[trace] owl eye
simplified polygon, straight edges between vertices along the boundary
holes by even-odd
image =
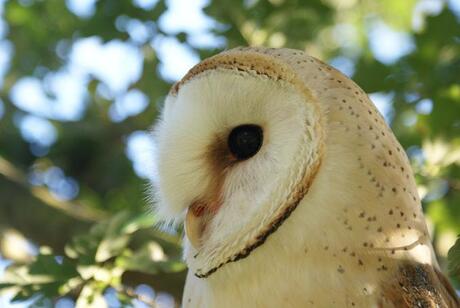
[[[251,124],[245,124],[233,128],[228,137],[228,146],[232,154],[239,160],[245,160],[255,155],[260,149],[262,145],[263,141],[263,131],[261,127],[257,125]]]

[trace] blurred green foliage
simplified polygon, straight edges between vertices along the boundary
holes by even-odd
[[[449,263],[449,271],[453,276],[460,277],[460,237],[456,242],[454,246],[449,250],[448,257],[450,262]]]
[[[160,271],[167,273],[184,271],[185,267],[177,253],[174,258],[166,258],[163,249],[157,242],[152,240],[144,242],[138,249],[129,248],[128,245],[134,233],[142,229],[150,229],[154,223],[153,217],[142,214],[133,214],[123,211],[114,215],[111,219],[95,224],[88,233],[74,236],[64,248],[64,256],[56,257],[49,248],[42,247],[39,253],[32,262],[25,264],[14,264],[9,267],[0,284],[0,289],[12,288],[17,291],[13,301],[27,300],[33,297],[41,303],[58,295],[73,293],[78,297],[77,306],[85,307],[92,303],[103,301],[103,293],[109,287],[114,288],[118,293],[118,297],[121,302],[129,304],[131,298],[138,298],[133,291],[122,284],[122,275],[127,271],[136,271],[151,274],[155,274]]]
[[[10,0],[5,3],[4,18],[8,28],[6,38],[13,48],[12,58],[0,92],[4,113],[0,120],[0,232],[0,254],[13,262],[2,277],[0,289],[13,291],[15,302],[35,297],[37,306],[50,306],[61,296],[70,296],[81,306],[100,306],[108,289],[114,289],[121,303],[128,306],[133,298],[150,303],[134,291],[133,287],[141,283],[149,284],[157,291],[167,291],[179,301],[186,270],[180,262],[180,235],[151,227],[156,220],[147,209],[145,198],[146,180],[136,175],[126,152],[126,141],[132,132],[147,130],[152,124],[172,82],[161,73],[162,60],[153,39],[174,37],[202,59],[225,48],[246,45],[299,48],[326,61],[344,58],[353,64],[352,78],[368,93],[377,92],[391,97],[388,118],[395,133],[411,159],[423,204],[433,233],[434,245],[443,269],[447,271],[447,252],[460,232],[460,18],[440,0],[440,12],[422,14],[419,8],[422,1],[320,0],[305,1],[289,0],[210,1],[203,11],[216,22],[211,31],[216,38],[226,40],[223,47],[195,44],[191,33],[184,31],[167,31],[159,22],[171,3],[160,0],[150,8],[142,8],[131,1],[107,0],[96,1],[94,13],[85,17],[77,16],[68,9],[64,0]],[[129,85],[129,89],[139,89],[148,96],[149,105],[141,113],[116,122],[108,115],[115,99],[100,93],[102,79],[94,75],[88,76],[86,104],[82,116],[69,120],[45,115],[57,132],[57,141],[40,154],[33,150],[37,145],[22,136],[17,120],[28,112],[13,103],[10,93],[17,81],[30,75],[45,83],[48,75],[65,68],[69,63],[73,45],[80,38],[98,36],[104,43],[118,41],[126,43],[140,51],[143,58],[141,76]],[[370,30],[376,21],[408,36],[414,46],[395,61],[379,61],[372,47],[372,40],[379,42]],[[30,180],[31,175],[59,167],[65,175],[77,181],[80,191],[68,201],[58,197],[44,184],[37,184]],[[149,29],[143,41],[137,41],[119,24],[124,20],[138,21]],[[460,246],[458,242],[449,252],[451,280],[459,279]],[[38,254],[11,245],[11,234],[40,248]],[[420,105],[429,102],[431,110],[423,111]],[[344,36],[343,29],[352,29],[353,36]],[[49,91],[44,91],[52,100],[54,95]]]

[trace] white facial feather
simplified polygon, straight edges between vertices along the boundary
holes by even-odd
[[[158,149],[159,182],[158,193],[161,203],[158,212],[176,215],[182,213],[193,201],[205,193],[208,181],[216,180],[208,171],[206,152],[216,135],[228,135],[232,128],[245,124],[257,124],[264,128],[264,138],[262,148],[253,158],[238,163],[227,170],[221,194],[222,205],[208,227],[203,245],[198,252],[186,242],[185,255],[190,268],[203,272],[210,270],[228,261],[250,244],[259,233],[271,223],[278,210],[288,197],[289,189],[297,184],[307,161],[304,157],[309,148],[315,148],[315,141],[310,139],[312,133],[306,134],[309,130],[313,131],[313,112],[289,83],[276,82],[268,77],[249,73],[236,73],[231,70],[222,69],[204,73],[183,86],[177,97],[167,101],[161,124],[156,129]]]

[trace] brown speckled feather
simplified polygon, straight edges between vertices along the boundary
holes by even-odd
[[[459,307],[460,304],[457,295],[445,277],[436,269],[429,265],[425,265],[412,263],[402,263],[399,267],[399,271],[394,278],[383,284],[383,297],[380,303],[380,307],[416,307],[425,308],[448,307]]]

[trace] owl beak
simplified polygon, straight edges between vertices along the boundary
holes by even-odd
[[[198,250],[201,245],[201,236],[204,229],[201,217],[197,216],[193,209],[190,206],[187,210],[186,216],[184,224],[185,232],[188,239],[193,247]]]
[[[190,242],[195,249],[198,249],[201,245],[201,239],[207,224],[211,217],[212,207],[210,207],[210,204],[200,201],[196,201],[189,206],[187,210],[187,214],[185,217],[185,233]]]
[[[194,248],[198,250],[201,247],[202,243],[203,234],[205,231],[209,221],[210,221],[220,206],[215,203],[195,202],[190,206],[188,207],[185,219],[184,226],[185,232],[187,237]]]

